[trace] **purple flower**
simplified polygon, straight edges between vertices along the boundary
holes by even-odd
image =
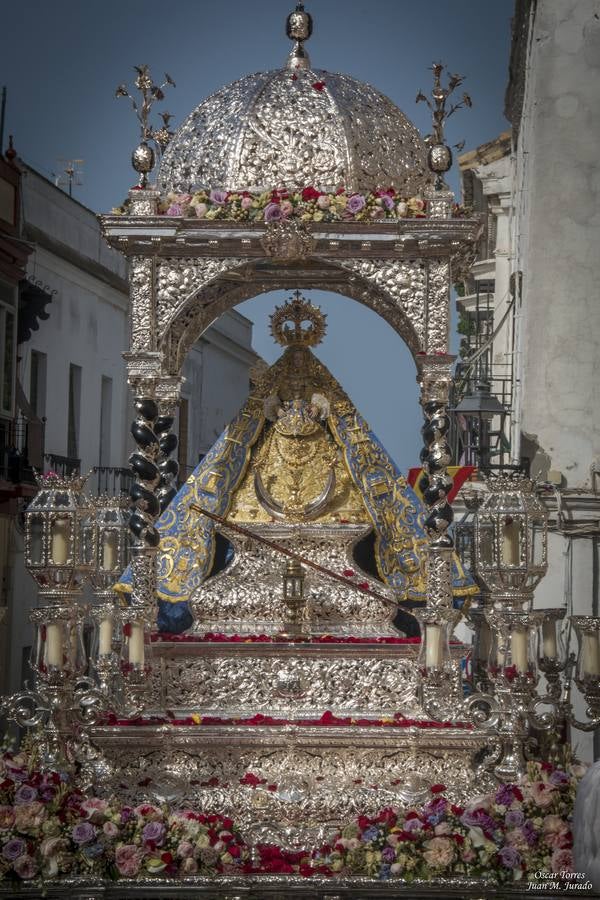
[[[549,782],[553,785],[558,786],[563,786],[569,783],[569,778],[566,773],[560,770],[556,770],[551,773],[549,778]]]
[[[383,849],[382,854],[382,858],[383,862],[388,863],[393,863],[395,860],[395,851],[392,847],[388,846]]]
[[[503,785],[500,786],[495,796],[495,802],[500,805],[510,806],[513,800],[513,796],[512,785]]]
[[[264,212],[264,218],[266,223],[280,220],[283,216],[280,204],[278,203],[272,202],[267,205]]]
[[[510,846],[505,846],[500,850],[498,854],[503,865],[507,868],[515,869],[521,863],[521,856],[515,848]]]
[[[521,830],[527,842],[531,846],[536,843],[538,837],[538,833],[535,829],[530,819],[524,822]]]
[[[163,843],[165,835],[165,827],[163,823],[152,821],[145,824],[142,834],[143,840],[146,842],[152,841],[155,845],[159,846]]]
[[[392,210],[394,207],[394,202],[392,198],[388,195],[383,195],[381,198],[383,206],[388,210]]]
[[[174,203],[169,206],[166,212],[167,216],[177,217],[181,217],[183,214],[183,209],[181,205]]]
[[[72,838],[75,843],[80,844],[84,844],[93,840],[96,836],[96,829],[88,822],[83,822],[74,826],[72,830]]]
[[[41,788],[39,794],[40,800],[47,802],[51,801],[55,797],[56,793],[56,789],[53,785],[48,785]]]
[[[133,816],[133,809],[129,807],[123,807],[121,811],[121,824],[126,824]]]
[[[347,203],[347,210],[353,214],[356,214],[364,208],[366,202],[364,196],[359,194],[354,194],[348,198]]]
[[[365,843],[376,839],[379,837],[380,833],[378,828],[374,826],[369,826],[362,834],[362,839]]]
[[[15,804],[20,805],[29,803],[33,801],[37,798],[38,794],[37,790],[32,786],[23,784],[15,793]]]
[[[460,820],[462,823],[468,827],[481,827],[484,832],[492,833],[496,828],[496,824],[492,818],[482,809],[478,809],[474,811],[466,811],[461,815]]]
[[[507,828],[513,828],[518,827],[522,825],[524,821],[524,813],[520,810],[508,810],[505,816],[505,824]]]
[[[8,841],[2,848],[2,856],[9,861],[13,861],[26,852],[26,844],[21,838],[15,838]]]
[[[406,820],[403,827],[405,831],[410,832],[420,830],[423,828],[423,824],[420,819],[416,818],[413,818]]]
[[[227,200],[227,191],[221,190],[211,190],[209,196],[210,201],[215,204],[221,206],[225,204]]]

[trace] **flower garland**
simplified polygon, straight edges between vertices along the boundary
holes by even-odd
[[[183,726],[233,725],[240,726],[285,726],[292,725],[302,727],[338,727],[342,726],[414,728],[427,729],[453,728],[460,729],[469,729],[473,727],[470,723],[456,722],[443,722],[405,718],[401,713],[396,713],[391,717],[373,719],[369,718],[355,718],[348,716],[340,717],[327,710],[318,718],[294,719],[273,717],[259,713],[249,717],[236,718],[215,716],[201,716],[196,713],[181,718],[175,717],[155,716],[128,718],[119,718],[112,713],[107,714],[103,723],[112,726],[139,727],[160,725]]]
[[[22,881],[59,879],[64,875],[125,880],[149,876],[176,876],[236,874],[362,875],[380,879],[397,877],[406,880],[483,876],[499,882],[526,879],[539,871],[566,874],[573,870],[571,820],[577,784],[586,769],[574,763],[558,770],[545,763],[529,763],[527,775],[517,784],[501,784],[494,793],[476,798],[464,808],[453,804],[445,797],[445,785],[432,785],[430,799],[422,806],[403,809],[388,807],[374,817],[360,816],[341,830],[330,844],[315,849],[288,851],[274,845],[258,845],[253,855],[230,817],[142,803],[134,807],[81,793],[63,773],[37,771],[32,757],[23,752],[3,754],[0,764],[0,880]],[[278,790],[256,774],[248,771],[238,782],[251,790]],[[218,786],[214,780],[202,784]],[[149,778],[139,783],[147,787]]]
[[[168,193],[159,200],[158,214],[178,218],[194,218],[202,220],[231,220],[241,222],[272,223],[295,219],[305,222],[368,221],[383,219],[425,218],[427,214],[426,201],[420,197],[405,198],[392,187],[366,193],[348,192],[343,186],[332,192],[323,192],[309,186],[297,191],[277,190],[259,192],[253,191],[200,190],[193,193]],[[468,213],[464,207],[454,204],[452,213],[453,217],[465,217]],[[127,203],[113,210],[113,214],[127,214]]]

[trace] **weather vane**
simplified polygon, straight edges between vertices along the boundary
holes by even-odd
[[[128,97],[131,101],[133,109],[140,124],[141,132],[141,142],[132,154],[132,166],[139,175],[139,187],[143,188],[147,187],[147,175],[153,169],[155,162],[155,152],[148,142],[153,141],[162,155],[172,136],[169,126],[171,114],[164,112],[160,114],[163,124],[159,129],[154,129],[148,121],[153,104],[165,99],[164,89],[168,86],[175,87],[175,81],[165,72],[164,81],[161,85],[154,84],[148,65],[134,66],[137,76],[134,83],[141,96],[141,102],[136,100],[129,91],[125,84],[121,84],[116,88],[115,97]]]
[[[433,132],[424,139],[429,146],[428,161],[429,168],[436,176],[435,188],[442,189],[445,185],[443,175],[449,170],[452,164],[452,151],[445,142],[444,128],[447,119],[459,109],[466,107],[472,107],[472,101],[469,95],[465,92],[460,101],[447,105],[450,97],[454,92],[464,81],[464,76],[448,73],[448,82],[446,87],[442,86],[441,78],[445,67],[440,63],[434,63],[431,68],[434,76],[434,82],[430,100],[420,89],[417,95],[416,102],[425,102],[432,112]],[[464,142],[459,145],[455,145],[458,150],[464,148]]]

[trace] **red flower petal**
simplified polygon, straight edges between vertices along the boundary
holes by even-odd
[[[320,92],[324,90],[326,83],[322,81],[318,81],[314,83],[313,82],[312,86],[314,89]]]

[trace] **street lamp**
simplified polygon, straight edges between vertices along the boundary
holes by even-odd
[[[452,411],[455,415],[464,417],[478,436],[474,447],[469,441],[467,428],[467,462],[474,464],[475,460],[470,458],[472,448],[478,457],[477,462],[478,466],[482,471],[490,468],[490,425],[494,418],[500,417],[500,429],[502,433],[507,411],[497,398],[491,394],[489,382],[481,380],[476,384],[475,391],[466,395]]]

